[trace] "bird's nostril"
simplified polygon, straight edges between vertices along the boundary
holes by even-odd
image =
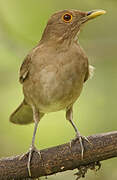
[[[91,11],[87,13],[87,16],[93,13],[95,11]]]

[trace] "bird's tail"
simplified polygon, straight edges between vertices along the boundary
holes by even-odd
[[[21,125],[33,123],[34,122],[33,119],[33,114],[32,109],[29,105],[24,102],[26,101],[23,101],[16,110],[12,113],[10,117],[10,121],[15,124],[21,124]]]

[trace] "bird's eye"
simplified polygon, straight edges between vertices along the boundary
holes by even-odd
[[[71,22],[72,20],[72,15],[68,13],[67,13],[62,16],[62,20],[65,22]]]

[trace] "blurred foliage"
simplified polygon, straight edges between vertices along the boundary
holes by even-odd
[[[9,123],[9,116],[14,109],[16,108],[23,98],[22,88],[18,81],[18,73],[20,65],[28,51],[37,44],[49,17],[54,12],[63,9],[78,9],[87,11],[94,9],[103,9],[107,10],[107,14],[96,19],[84,26],[80,34],[80,42],[87,53],[88,54],[90,63],[94,65],[96,69],[94,77],[85,84],[84,89],[78,101],[74,107],[74,120],[82,135],[89,135],[102,132],[112,131],[116,130],[117,124],[117,114],[116,110],[117,104],[116,97],[117,99],[117,58],[116,54],[117,42],[117,37],[116,33],[117,25],[116,21],[117,15],[117,1],[113,0],[76,0],[72,1],[64,0],[53,0],[45,2],[41,0],[11,0],[13,1],[5,0],[0,0],[0,75],[0,118],[1,122],[0,131],[0,156],[8,156],[25,152],[28,148],[31,142],[33,129],[33,125],[25,126],[17,126]],[[74,137],[74,132],[71,126],[65,119],[65,111],[60,111],[62,112],[53,113],[46,115],[40,123],[39,126],[36,138],[37,147],[41,149],[67,142]],[[97,174],[89,172],[85,180],[117,180],[117,171],[116,169],[117,159],[112,159],[102,163],[103,167]],[[74,179],[73,171],[62,173],[49,177],[49,179],[56,180],[65,179],[70,180]]]

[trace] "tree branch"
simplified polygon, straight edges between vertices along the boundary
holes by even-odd
[[[70,148],[70,143],[68,143],[54,147],[47,149],[41,150],[41,152],[42,160],[36,152],[33,153],[33,157],[31,163],[31,167],[32,177],[34,178],[38,178],[38,177],[51,175],[56,173],[68,170],[72,170],[83,166],[88,167],[90,164],[108,159],[117,156],[117,131],[114,132],[112,132],[95,135],[89,136],[88,138],[91,143],[92,144],[90,144],[84,140],[84,146],[85,150],[84,153],[84,157],[85,158],[81,159],[81,150],[80,146],[79,141],[72,143]],[[21,155],[15,156],[17,157],[4,158],[0,160],[0,180],[9,180],[13,179],[18,180],[29,178],[28,174],[27,167],[28,156],[26,155],[23,159],[19,160],[20,156]]]

